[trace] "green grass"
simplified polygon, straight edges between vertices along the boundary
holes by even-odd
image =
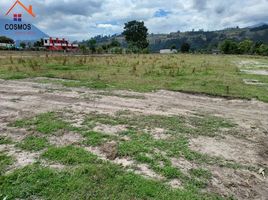
[[[157,181],[149,180],[137,175],[131,173],[125,172],[118,167],[107,163],[103,163],[95,164],[89,163],[67,171],[56,171],[36,165],[28,166],[13,173],[0,178],[0,198],[8,197],[8,199],[30,199],[34,197],[38,197],[44,199],[74,200],[85,199],[123,199],[164,199],[162,200],[185,199],[193,200],[202,199],[221,199],[215,195],[202,194],[195,190],[183,189],[185,190],[173,190]]]
[[[0,145],[5,144],[11,144],[12,142],[9,138],[2,136],[0,136]]]
[[[68,165],[82,164],[86,164],[90,163],[95,162],[97,157],[86,151],[81,148],[71,146],[68,146],[64,147],[49,147],[47,151],[42,154],[42,157],[51,161],[53,161]]]
[[[194,151],[189,148],[189,137],[206,136],[210,137],[223,136],[222,133],[227,134],[237,134],[233,129],[236,125],[228,120],[218,117],[206,115],[190,116],[191,117],[179,116],[165,116],[153,115],[149,116],[141,115],[136,115],[127,111],[123,112],[119,112],[114,116],[92,113],[87,116],[83,124],[87,126],[90,130],[98,123],[113,125],[126,125],[130,129],[119,134],[122,136],[127,136],[131,139],[128,141],[121,141],[120,138],[112,138],[119,142],[119,150],[118,155],[121,157],[131,157],[139,162],[149,164],[149,166],[158,172],[165,175],[165,173],[162,169],[158,167],[160,161],[164,161],[165,166],[170,167],[170,162],[168,162],[168,158],[173,157],[183,157],[192,162],[202,164],[222,166],[235,169],[242,168],[249,169],[251,166],[244,166],[234,162],[224,160],[223,158],[215,157],[199,153]],[[145,133],[144,129],[150,130],[155,128],[164,128],[171,137],[171,138],[163,140],[156,140],[149,133]],[[166,158],[160,155],[155,152],[155,148],[166,153]],[[92,136],[105,141],[103,134],[95,135]],[[227,127],[228,131],[223,132],[220,130]],[[151,158],[144,154],[151,154]],[[97,145],[93,143],[87,145]]]
[[[208,170],[200,168],[196,169],[190,169],[190,173],[194,176],[199,178],[210,179],[212,175],[211,174]]]
[[[13,163],[13,159],[9,156],[8,157],[5,153],[1,152],[0,153],[0,178],[1,180],[1,175],[6,171],[7,167]]]
[[[18,147],[24,150],[31,151],[38,151],[42,150],[47,147],[49,146],[49,144],[46,138],[44,138],[33,136],[29,136],[27,137],[23,140],[23,141],[18,144],[17,143],[17,148]]]
[[[136,115],[132,113],[126,112],[118,112],[115,116],[111,116],[103,114],[96,114],[92,113],[87,116],[83,124],[92,129],[97,123],[113,125],[126,125],[130,129],[139,131],[143,131],[146,129],[163,128],[169,133],[174,135],[191,135],[195,136],[200,135],[210,136],[212,137],[218,135],[221,128],[232,128],[236,126],[236,125],[228,120],[218,117],[206,115],[200,115],[195,117],[173,116],[149,115],[151,116],[141,115]]]
[[[7,79],[20,79],[28,77],[44,77],[65,79],[63,81],[55,80],[55,82],[69,87],[86,87],[98,89],[124,89],[145,92],[162,89],[195,93],[202,93],[217,96],[246,98],[247,99],[256,98],[263,101],[268,102],[267,86],[247,85],[242,80],[253,76],[239,72],[237,63],[244,60],[256,60],[267,64],[266,58],[252,56],[198,55],[176,54],[178,55],[125,55],[91,57],[79,57],[69,56],[65,63],[66,57],[61,56],[45,58],[13,58],[12,62],[7,58],[1,60],[0,78]],[[268,76],[258,76],[261,81],[267,83]]]
[[[208,115],[182,116],[139,115],[126,111],[119,112],[112,116],[103,114],[90,113],[85,119],[82,128],[75,128],[65,119],[66,115],[60,112],[45,113],[29,119],[23,119],[10,124],[17,127],[29,129],[43,133],[42,137],[32,136],[27,137],[16,146],[29,151],[37,151],[45,149],[40,158],[53,163],[58,163],[69,166],[60,170],[55,170],[39,166],[39,163],[32,165],[0,178],[0,198],[8,195],[10,199],[22,198],[27,199],[38,197],[45,199],[218,199],[217,195],[201,193],[207,186],[213,175],[204,167],[208,165],[238,169],[243,168],[248,169],[248,166],[243,166],[237,163],[227,161],[222,158],[210,156],[191,150],[189,146],[189,138],[203,135],[208,137],[221,136],[223,127],[231,131],[224,130],[224,134],[233,133],[232,130],[236,125],[225,119]],[[146,164],[151,170],[165,178],[165,181],[155,181],[145,179],[141,176],[130,173],[120,167],[107,162],[101,161],[95,156],[81,147],[72,146],[58,147],[50,146],[45,138],[62,130],[79,133],[84,137],[83,146],[100,146],[106,142],[112,140],[118,143],[118,158],[128,157],[138,164]],[[125,125],[128,130],[112,135],[91,131],[99,123],[112,125]],[[191,169],[186,172],[172,165],[171,158],[180,158],[181,156],[190,162],[203,167]],[[160,140],[153,137],[151,132],[154,128],[163,128],[169,134],[170,138]],[[184,189],[172,189],[164,183],[177,178],[181,182]],[[129,140],[123,139],[126,135]],[[135,169],[135,165],[129,168]]]
[[[225,128],[229,129],[235,127],[236,125],[228,120],[219,117],[211,116],[207,116],[201,115],[197,117],[191,117],[189,118],[189,122],[191,126],[195,127],[194,130],[191,131],[192,133],[198,135],[215,136],[220,129]],[[193,133],[194,132],[196,133]]]
[[[115,138],[115,135],[114,137],[112,136],[107,135],[102,133],[92,131],[86,132],[82,133],[82,134],[85,138],[85,139],[83,143],[86,145],[93,146],[99,146],[104,143]]]
[[[9,125],[12,126],[22,128],[29,128],[29,129],[33,128],[37,131],[41,133],[47,134],[51,134],[55,133],[59,130],[65,129],[69,129],[71,127],[68,127],[68,123],[65,122],[58,117],[57,117],[55,113],[51,112],[47,113],[41,114],[36,117],[29,119],[18,120],[11,124]]]

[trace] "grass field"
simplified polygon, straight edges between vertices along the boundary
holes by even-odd
[[[268,128],[268,98],[268,77],[265,73],[268,67],[268,61],[266,57],[209,55],[134,55],[92,56],[34,55],[26,53],[0,57],[0,199],[60,200],[89,199],[156,199],[201,200],[239,199],[248,200],[265,198],[268,194],[266,173],[268,169],[267,134]],[[230,100],[200,95],[199,93],[222,97],[257,99],[262,101]],[[181,91],[198,94],[188,94],[172,91]]]
[[[145,92],[162,89],[198,93],[203,93],[216,96],[237,97],[250,99],[254,98],[263,101],[268,102],[268,75],[257,75],[241,72],[241,68],[250,69],[267,70],[268,60],[266,57],[233,56],[197,55],[186,55],[180,54],[178,55],[128,55],[88,57],[84,56],[54,56],[52,57],[47,55],[30,57],[13,56],[1,58],[0,78],[5,79],[21,79],[31,77],[44,77],[66,79],[70,81],[54,80],[54,82],[62,84],[66,86],[75,87],[81,86],[99,89],[124,89]],[[251,80],[261,84],[245,84],[245,80]]]
[[[230,168],[241,168],[245,167],[232,162],[227,162],[216,157],[211,157],[189,150],[187,136],[197,134],[194,128],[188,128],[186,121],[199,128],[200,134],[215,135],[220,128],[230,128],[235,125],[220,118],[212,118],[208,116],[187,118],[155,116],[142,116],[138,118],[130,113],[119,113],[114,117],[107,115],[89,114],[85,118],[83,127],[77,128],[73,127],[71,123],[66,122],[66,111],[55,113],[45,113],[32,118],[19,120],[8,125],[12,127],[25,128],[30,132],[35,132],[16,145],[16,147],[29,152],[40,152],[40,158],[35,163],[6,176],[1,178],[0,191],[10,199],[17,198],[23,199],[34,198],[32,195],[49,199],[164,199],[220,199],[219,195],[214,194],[202,193],[201,189],[205,188],[211,176],[210,171],[201,167],[202,164],[226,166]],[[140,165],[148,166],[157,173],[156,177],[157,181],[149,180],[130,172],[125,172],[118,166],[102,160],[84,149],[91,146],[99,147],[108,141],[115,141],[120,144],[118,148],[118,158],[130,157],[136,162],[135,166],[128,166],[127,169],[134,169]],[[52,134],[59,137],[63,132],[71,131],[81,134],[84,139],[74,145],[57,147],[48,143],[48,139]],[[110,135],[106,133],[96,132],[92,130],[98,123],[109,125],[128,125],[129,129],[122,132],[118,135]],[[189,170],[187,173],[173,166],[170,158],[181,156],[190,161],[194,160],[201,166]],[[156,126],[161,127],[168,131],[169,138],[161,140],[153,138],[149,133],[142,133],[145,128],[152,129]],[[64,168],[60,171],[47,168],[41,164],[45,160],[49,163],[60,163]],[[3,154],[1,158],[1,171],[12,163],[10,158]],[[168,183],[173,180],[179,180],[181,189],[172,189],[163,183]],[[123,140],[126,136],[130,140]]]

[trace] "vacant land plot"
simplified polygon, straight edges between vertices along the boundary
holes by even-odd
[[[142,92],[163,89],[196,93],[204,93],[218,96],[237,97],[249,99],[253,98],[268,102],[268,78],[267,74],[268,66],[268,60],[264,57],[230,56],[198,55],[135,55],[101,56],[67,56],[39,54],[36,53],[32,55],[24,53],[25,54],[2,55],[0,62],[1,66],[0,71],[0,78],[5,79],[20,79],[32,77],[41,77],[56,78],[72,80],[67,82],[60,80],[53,80],[66,86],[74,87],[81,86],[99,89],[129,89]]]
[[[30,59],[24,57],[2,58],[0,89],[0,199],[7,199],[266,199],[268,195],[268,104],[257,100],[213,98],[208,96],[189,94],[158,89],[182,90],[234,97],[255,98],[267,101],[267,85],[245,84],[244,79],[268,83],[266,75],[244,74],[243,70],[258,70],[260,63],[264,63],[260,70],[265,70],[265,58],[229,57],[177,55],[164,57],[153,55],[133,56],[127,57],[122,56],[110,57],[79,57],[67,58],[42,56]],[[161,63],[176,63],[180,63],[175,68],[183,75],[172,75],[168,73],[171,69],[162,67]],[[199,83],[206,81],[212,84],[202,85],[194,84],[195,80]],[[200,59],[209,60],[201,67]],[[15,78],[28,78],[20,80],[6,80]],[[207,73],[202,70],[207,64]],[[187,66],[181,66],[182,59]],[[118,89],[131,89],[136,91],[122,90]],[[220,79],[220,73],[224,74]]]

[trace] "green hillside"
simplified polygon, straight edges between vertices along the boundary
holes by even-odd
[[[230,28],[222,30],[212,31],[208,31],[198,30],[200,31],[177,32],[166,34],[150,34],[148,38],[150,45],[150,50],[153,52],[157,52],[161,49],[165,49],[169,48],[174,45],[178,48],[184,43],[186,42],[190,44],[192,50],[197,51],[210,51],[213,49],[217,49],[219,44],[223,41],[227,39],[231,39],[237,41],[241,41],[247,39],[253,40],[255,43],[260,41],[268,45],[268,25],[264,24],[263,25],[251,28]],[[109,43],[113,39],[118,40],[125,48],[126,44],[124,36],[120,35],[114,35],[112,36],[98,36],[94,37],[98,44],[102,44]]]

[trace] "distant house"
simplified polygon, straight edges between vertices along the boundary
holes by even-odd
[[[70,42],[64,38],[55,38],[49,37],[51,38],[43,38],[43,45],[47,50],[54,51],[65,51],[65,50],[69,51],[78,50],[79,46],[78,44],[74,44]]]
[[[0,49],[10,49],[15,48],[15,44],[13,43],[0,43]]]
[[[160,54],[172,54],[177,53],[177,50],[176,49],[170,50],[172,49],[161,49],[160,52]]]

